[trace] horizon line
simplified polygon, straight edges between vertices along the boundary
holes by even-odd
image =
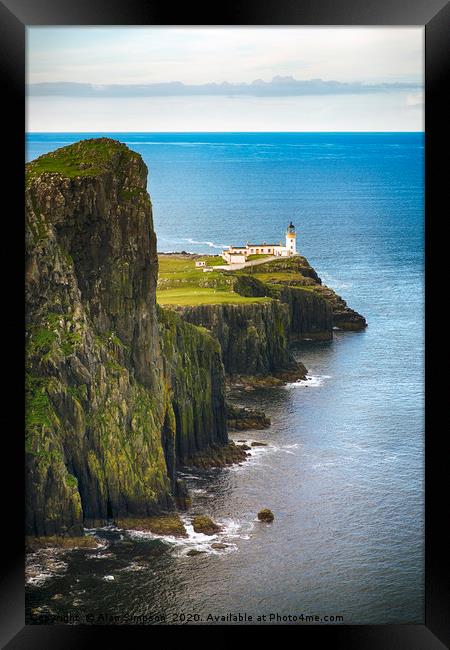
[[[242,82],[221,82],[187,83],[180,81],[162,81],[138,83],[101,83],[73,81],[43,81],[26,83],[26,96],[31,97],[109,98],[178,97],[218,96],[233,97],[282,97],[365,94],[392,92],[423,91],[423,79],[404,81],[344,81],[314,77],[306,79],[297,79],[290,75],[286,76],[276,75],[269,82],[262,79]]]
[[[425,133],[425,129],[421,130],[358,130],[354,131],[340,130],[334,131],[320,130],[298,131],[241,131],[237,130],[229,131],[142,131],[112,131],[114,130],[103,131],[25,131],[25,135],[68,134],[109,134],[113,133],[124,134],[233,134],[237,133],[248,134],[295,134],[318,133],[336,134],[371,133],[377,134],[390,133]]]

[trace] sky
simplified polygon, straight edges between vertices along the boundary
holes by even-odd
[[[31,132],[55,131],[331,131],[423,131],[424,28],[420,27],[387,28],[265,27],[113,27],[27,27],[27,130]]]

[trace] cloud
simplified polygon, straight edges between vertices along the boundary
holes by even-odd
[[[363,80],[368,83],[421,81],[423,74],[423,27],[174,27],[66,27],[27,27],[27,79],[29,83],[64,81],[68,82],[106,84],[148,84],[178,80],[186,84],[206,84],[212,81],[242,83],[259,78],[268,80],[277,75],[291,75],[297,79],[337,79],[343,82]]]
[[[291,76],[276,76],[269,82],[259,79],[246,83],[213,82],[201,84],[186,84],[179,81],[147,84],[100,84],[65,82],[47,82],[28,84],[27,91],[30,96],[100,97],[203,96],[246,96],[269,97],[322,95],[357,94],[392,92],[421,89],[422,85],[414,82],[375,83],[345,82],[319,79],[298,80]],[[420,92],[409,94],[406,103],[411,106],[420,101]]]
[[[420,91],[416,93],[411,93],[407,95],[406,99],[406,103],[407,107],[414,108],[422,108],[424,105],[424,95],[423,91]]]

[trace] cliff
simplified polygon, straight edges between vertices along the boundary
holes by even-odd
[[[147,170],[140,156],[118,142],[104,138],[83,141],[40,157],[26,167],[26,530],[28,535],[81,534],[85,525],[104,523],[107,519],[149,515],[172,508],[183,487],[176,481],[176,465],[186,456],[214,445],[227,443],[223,369],[217,342],[206,332],[158,309],[155,300],[158,265],[150,199],[146,190]]]
[[[169,427],[169,436],[163,435],[166,458],[170,458],[177,463],[182,464],[199,450],[228,444],[224,390],[225,373],[222,362],[219,342],[204,329],[188,324],[172,311],[159,308],[158,316],[164,374],[167,384],[173,409],[174,426]],[[175,428],[176,440],[170,436]]]
[[[289,379],[305,377],[306,370],[302,364],[296,362],[290,350],[290,343],[303,340],[328,341],[333,338],[333,329],[359,330],[366,326],[366,319],[346,305],[345,301],[331,289],[323,285],[319,276],[304,257],[282,258],[239,271],[214,270],[214,265],[223,260],[207,255],[204,260],[211,270],[205,273],[193,266],[200,256],[185,254],[162,255],[160,260],[163,271],[158,283],[158,300],[176,310],[185,321],[206,328],[220,343],[223,361],[227,375],[254,378],[267,376]]]
[[[306,370],[302,364],[296,362],[290,350],[290,345],[293,341],[310,340],[332,340],[333,324],[332,308],[328,301],[314,292],[295,287],[265,283],[250,275],[231,273],[223,273],[230,288],[234,291],[236,298],[243,296],[250,300],[242,304],[205,304],[175,307],[176,311],[188,322],[207,328],[220,343],[225,370],[229,375],[266,376],[288,376],[292,379],[306,376]],[[225,281],[208,277],[209,285],[216,281],[219,286]],[[264,297],[269,298],[264,302],[252,302],[251,298],[260,299]],[[207,273],[207,277],[213,274]]]
[[[220,343],[223,363],[226,371],[229,375],[272,375],[284,371],[297,371],[299,377],[304,376],[304,368],[296,363],[289,349],[290,317],[288,306],[275,300],[262,303],[201,305],[179,308],[179,312],[183,319],[191,323],[207,328]]]
[[[322,310],[313,313],[315,309],[320,309],[318,302],[311,312],[307,306],[307,300],[304,294],[308,292],[311,297],[309,300],[311,307],[315,296],[326,302],[331,309],[332,321],[331,325],[338,329],[355,331],[364,329],[367,325],[365,318],[360,314],[348,307],[347,303],[332,289],[323,284],[320,278],[315,270],[303,256],[297,256],[290,258],[283,258],[266,263],[257,267],[256,277],[274,288],[282,289],[281,299],[288,302],[293,301],[289,294],[292,289],[303,289],[302,301],[305,306],[305,323],[301,322],[302,316],[299,308],[297,324],[292,323],[292,333],[299,332],[299,338],[322,338],[316,333],[320,330],[328,331],[330,323],[328,321],[329,315]],[[289,288],[289,292],[285,294],[286,288]]]

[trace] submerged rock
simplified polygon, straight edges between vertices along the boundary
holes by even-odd
[[[185,481],[181,479],[177,479],[175,483],[175,497],[177,508],[184,511],[188,509],[192,505],[192,501],[187,488]]]
[[[274,516],[271,510],[267,508],[264,508],[258,512],[257,516],[260,521],[267,522],[271,522],[274,520]]]
[[[188,551],[186,555],[189,556],[197,556],[201,554],[205,554],[207,552],[196,549],[192,549]]]
[[[252,447],[259,447],[268,446],[267,443],[260,442],[256,441],[253,441],[251,444]]]
[[[270,427],[271,423],[270,418],[267,417],[264,412],[227,403],[226,405],[227,415],[227,422],[229,430],[241,431],[249,429],[264,429]]]
[[[211,548],[219,550],[222,550],[228,547],[230,545],[223,543],[213,543],[212,545],[211,543]]]
[[[248,455],[243,446],[230,442],[227,446],[212,447],[204,451],[195,454],[185,460],[185,465],[205,469],[209,469],[215,467],[224,467],[245,461]]]
[[[192,520],[192,524],[195,532],[200,533],[207,535],[213,535],[221,531],[221,527],[213,522],[211,518],[207,516],[203,515],[198,515]]]
[[[42,548],[78,549],[79,548],[96,549],[101,545],[98,539],[90,535],[73,537],[67,536],[44,536],[40,537],[34,536],[26,536],[26,552],[33,552]]]

